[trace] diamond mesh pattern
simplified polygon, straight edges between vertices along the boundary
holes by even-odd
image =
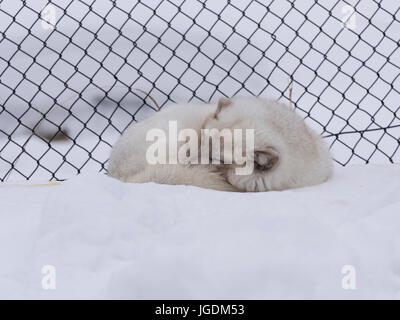
[[[86,170],[105,171],[112,145],[127,126],[158,110],[150,97],[154,98],[162,109],[168,102],[199,101],[216,101],[220,96],[253,95],[273,97],[293,105],[306,121],[328,140],[336,161],[341,164],[380,162],[399,162],[400,130],[400,4],[390,0],[343,1],[249,0],[202,1],[198,0],[136,1],[85,0],[79,1],[63,0],[41,1],[2,0],[0,4],[0,181],[37,178],[61,180]],[[55,17],[53,26],[50,18]]]

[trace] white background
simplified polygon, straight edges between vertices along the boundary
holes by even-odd
[[[399,125],[400,21],[399,2],[390,0],[338,1],[261,1],[237,0],[228,1],[163,0],[130,1],[88,0],[83,1],[55,0],[56,28],[47,28],[37,16],[46,7],[47,1],[27,1],[5,0],[0,3],[0,101],[0,179],[21,180],[25,177],[45,179],[65,179],[79,172],[100,171],[106,163],[112,146],[121,132],[134,120],[140,120],[152,112],[153,103],[135,88],[146,91],[162,106],[170,102],[197,101],[216,101],[220,96],[257,95],[289,101],[288,82],[293,77],[293,99],[298,111],[312,127],[325,136],[332,134],[378,128],[380,130],[326,138],[337,161],[342,164],[371,162],[378,163],[399,162],[400,127],[389,128],[386,133],[379,128]],[[351,4],[356,9],[354,29],[343,28],[344,6]],[[32,127],[40,136],[55,135],[59,128],[70,138],[49,143],[32,135]]]

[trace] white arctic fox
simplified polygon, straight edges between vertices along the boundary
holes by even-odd
[[[302,118],[286,105],[275,101],[252,97],[227,99],[222,97],[217,104],[193,104],[171,105],[143,121],[130,126],[115,145],[110,158],[108,171],[111,176],[126,182],[153,182],[165,184],[180,184],[227,191],[256,192],[302,187],[322,183],[330,177],[332,170],[332,159],[329,151],[320,136],[307,127]],[[242,155],[254,164],[254,169],[251,174],[239,175],[235,169],[243,165],[234,161],[224,163],[224,152],[220,157],[222,164],[180,164],[149,164],[146,154],[153,142],[146,141],[147,133],[153,129],[160,129],[168,133],[170,121],[176,121],[178,132],[189,128],[194,130],[200,138],[204,129],[254,130],[254,142],[249,153]],[[183,145],[185,141],[177,141],[177,148]],[[166,153],[167,163],[171,160]],[[233,141],[233,149],[237,142]]]

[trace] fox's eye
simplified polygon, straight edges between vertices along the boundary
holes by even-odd
[[[279,155],[276,149],[271,147],[261,151],[255,151],[254,158],[254,166],[256,170],[263,171],[267,171],[272,169],[275,168],[279,161]]]
[[[258,170],[262,171],[266,171],[272,168],[272,165],[268,164],[270,163],[266,164],[260,164],[257,162],[253,163],[255,164],[255,169]]]

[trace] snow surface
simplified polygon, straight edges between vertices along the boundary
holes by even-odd
[[[305,298],[400,298],[400,165],[369,165],[337,168],[334,177],[324,185],[280,192],[256,193],[230,193],[200,189],[195,187],[148,184],[124,184],[103,174],[79,175],[57,186],[41,187],[5,184],[0,185],[0,298],[31,298],[48,299],[71,298],[186,298],[228,299]],[[43,265],[53,265],[56,269],[56,290],[44,290],[41,286]],[[344,290],[341,284],[344,276],[341,271],[344,265],[353,265],[356,271],[356,290]]]

